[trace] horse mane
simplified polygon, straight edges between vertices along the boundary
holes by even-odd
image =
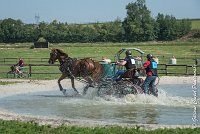
[[[56,51],[62,55],[63,56],[64,56],[68,57],[68,53],[67,55],[63,50],[59,49],[54,49],[56,48],[52,49],[52,51]]]

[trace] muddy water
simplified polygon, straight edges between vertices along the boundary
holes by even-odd
[[[128,123],[133,124],[137,123],[141,124],[152,124],[175,125],[190,125],[194,122],[192,120],[194,108],[193,100],[192,84],[176,84],[172,85],[159,85],[159,96],[160,97],[156,98],[152,96],[136,95],[128,95],[123,98],[117,98],[110,96],[106,96],[103,98],[96,97],[95,89],[89,89],[88,95],[82,96],[76,96],[70,97],[70,94],[73,94],[73,91],[67,89],[68,96],[63,96],[63,94],[56,89],[52,88],[50,91],[30,93],[24,94],[20,94],[12,96],[0,98],[0,108],[22,115],[48,116],[51,117],[60,117],[64,119],[75,119],[96,121],[100,121],[112,123]],[[197,105],[197,111],[200,109],[199,105]],[[197,116],[200,120],[198,113],[197,112]],[[200,102],[200,99],[197,100]]]

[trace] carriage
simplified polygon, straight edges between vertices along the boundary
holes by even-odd
[[[123,66],[119,66],[114,63],[107,63],[101,62],[101,64],[103,67],[103,76],[101,80],[101,82],[99,82],[98,87],[97,95],[101,97],[105,96],[106,95],[112,95],[118,97],[123,97],[124,95],[131,94],[138,94],[138,93],[142,94],[143,92],[142,86],[143,82],[143,79],[139,77],[146,75],[145,74],[144,70],[140,70],[143,65],[143,58],[144,52],[141,50],[137,48],[121,48],[115,55],[114,60],[116,61],[120,61],[123,54],[124,57],[124,52],[128,51],[126,50],[131,50],[132,52],[132,54],[135,59],[136,69],[132,70],[128,70],[121,76],[119,76],[123,78],[119,81],[115,81],[112,79],[116,74],[119,70],[124,70],[124,68]]]
[[[132,69],[128,70],[121,76],[120,75],[121,79],[120,81],[115,81],[112,79],[115,74],[120,70],[123,69],[115,64],[116,63],[110,63],[110,64],[102,62],[96,61],[90,58],[85,58],[81,59],[73,58],[70,57],[60,49],[52,49],[50,54],[49,63],[50,64],[54,64],[57,59],[60,63],[60,67],[59,68],[62,73],[62,74],[58,80],[58,85],[61,91],[62,91],[64,95],[67,91],[62,87],[61,82],[61,81],[67,77],[71,79],[72,88],[79,94],[78,90],[76,89],[74,80],[76,79],[77,80],[85,83],[86,85],[83,90],[83,94],[87,94],[86,93],[89,87],[94,87],[98,89],[97,91],[97,95],[101,97],[107,95],[112,95],[118,97],[123,97],[124,95],[131,94],[142,94],[143,92],[143,79],[139,77],[145,75],[144,69],[140,69],[143,65],[143,56],[144,52],[141,50],[137,48],[124,48],[120,50],[115,54],[115,61],[120,61],[121,59],[121,54],[127,50],[131,50],[132,52],[132,56],[136,57],[135,60],[136,65],[136,69]],[[149,89],[149,94],[151,94],[151,89]]]

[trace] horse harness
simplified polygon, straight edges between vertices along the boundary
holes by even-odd
[[[74,74],[72,72],[74,71],[73,64],[77,59],[75,58],[67,57],[67,58],[65,57],[60,64],[60,65],[59,69],[62,73],[67,75],[67,77],[76,79],[76,80],[81,82],[84,83],[88,83],[86,80],[80,79],[74,76]],[[87,63],[90,67],[89,61],[88,63],[86,59],[82,59],[83,62],[84,60],[86,64]],[[91,75],[91,71],[90,73],[85,74],[87,75]],[[79,78],[81,76],[80,72],[79,74]],[[93,59],[92,61],[94,62]],[[81,68],[84,69],[86,68]]]
[[[69,57],[65,58],[63,58],[62,63],[61,61],[59,69],[62,73],[67,74],[68,77],[70,77],[74,78],[74,75],[72,73],[72,66],[74,59],[73,59]]]
[[[81,59],[81,68],[79,69],[83,70],[80,72],[84,73],[81,75],[85,76],[84,75],[88,76],[92,75],[92,74],[95,70],[96,69],[95,66],[95,62],[93,60],[89,59],[91,61],[92,61],[92,65],[88,60],[88,59]]]

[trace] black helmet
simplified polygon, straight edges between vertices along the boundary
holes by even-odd
[[[125,52],[127,56],[132,54],[133,53],[129,50],[128,50]]]
[[[152,54],[147,54],[147,59],[152,59],[153,55],[152,57]]]

